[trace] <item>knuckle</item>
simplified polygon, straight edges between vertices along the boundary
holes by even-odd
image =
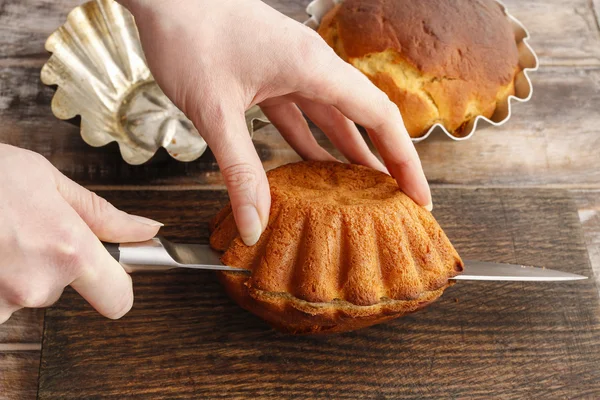
[[[90,206],[92,210],[93,215],[98,216],[106,215],[112,209],[112,205],[108,201],[103,198],[92,192],[89,192],[90,200]]]
[[[400,111],[397,105],[390,100],[385,93],[380,93],[375,98],[375,105],[374,109],[379,110],[381,118],[377,119],[379,120],[371,127],[376,131],[385,131],[388,127],[392,126],[396,126],[398,124],[403,124],[402,115],[401,117]]]
[[[104,217],[110,214],[113,210],[113,206],[108,201],[94,193],[88,190],[87,194],[88,198],[88,202],[89,218],[86,218],[87,225],[89,226],[92,231],[99,231],[104,222]]]
[[[43,306],[47,298],[47,292],[42,289],[38,288],[26,283],[14,285],[8,298],[9,303],[26,308],[38,308]]]
[[[201,134],[210,136],[215,133],[221,133],[225,128],[225,124],[227,120],[228,113],[231,113],[231,107],[225,104],[222,99],[217,99],[213,94],[209,94],[206,98],[202,100],[202,106],[195,108],[202,111],[197,118],[201,126],[206,127],[203,133]]]
[[[296,43],[297,45],[297,49],[296,55],[301,58],[306,59],[306,57],[312,57],[315,53],[315,47],[316,41],[313,35],[309,32],[305,31],[299,38]]]
[[[77,270],[82,267],[81,239],[82,235],[78,233],[78,229],[70,229],[66,228],[61,230],[56,237],[56,241],[50,247],[51,257],[58,267],[69,270],[70,271]]]
[[[309,29],[308,31],[297,43],[298,48],[297,48],[295,53],[299,59],[297,62],[297,66],[303,69],[303,71],[313,74],[317,73],[320,71],[329,70],[332,62],[335,60],[334,56],[337,57],[334,52],[322,39],[317,33]]]
[[[33,151],[27,150],[23,150],[22,153],[23,159],[29,162],[34,163],[42,164],[45,166],[51,165],[49,161],[43,156],[40,154]]]
[[[402,157],[397,159],[391,160],[389,162],[391,171],[396,171],[412,169],[415,163],[415,160],[409,157]]]
[[[317,32],[307,27],[304,31],[303,39],[304,43],[308,48],[312,52],[321,52],[321,54],[329,54],[329,50],[332,50],[321,37]]]
[[[382,109],[384,114],[389,116],[396,117],[400,116],[400,112],[398,106],[390,100],[386,94],[385,93],[381,93],[378,97],[378,102],[380,105]]]
[[[239,164],[234,164],[223,169],[222,172],[226,185],[230,192],[247,192],[257,187],[259,173],[252,165],[245,163],[237,163]]]
[[[59,292],[53,295],[48,295],[44,301],[41,305],[41,307],[49,307],[56,303],[60,298],[63,292],[61,289]]]
[[[34,168],[39,170],[37,171],[45,171],[45,173],[48,173],[54,169],[53,164],[45,157],[38,153],[31,151],[27,150],[25,154],[23,160],[29,168]]]
[[[224,99],[229,98],[225,93],[217,94],[212,89],[200,88],[199,86],[197,90],[187,90],[186,94],[182,96],[182,110],[186,116],[190,119],[198,130],[200,135],[210,143],[214,144],[215,140],[224,130],[228,114],[231,114],[232,104],[226,104]]]
[[[15,151],[10,151],[7,157],[3,157],[1,161],[4,166],[13,168],[16,166],[22,166],[26,168],[28,172],[35,171],[38,177],[42,176],[47,177],[47,173],[53,168],[52,164],[42,155],[29,150],[15,148]],[[34,175],[29,175],[30,179],[34,177]]]
[[[337,127],[342,126],[346,123],[346,117],[336,108],[332,106],[328,106],[323,108],[326,116],[325,126],[327,126],[333,130]]]

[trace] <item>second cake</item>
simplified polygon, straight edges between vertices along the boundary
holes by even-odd
[[[434,124],[441,124],[454,136],[464,136],[470,122],[480,115],[490,118],[498,106],[514,93],[514,79],[519,70],[519,56],[513,28],[501,5],[493,0],[398,0],[394,1],[376,0],[346,0],[336,6],[324,17],[319,29],[320,34],[339,56],[367,75],[399,108],[410,136],[416,138],[423,136]]]

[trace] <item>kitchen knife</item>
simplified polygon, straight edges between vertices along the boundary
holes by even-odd
[[[221,253],[211,249],[209,245],[189,244],[179,244],[173,243],[161,237],[156,237],[148,241],[136,243],[122,244],[114,244],[104,243],[107,250],[129,272],[163,270],[178,268],[231,271],[251,273],[247,270],[223,265],[220,260]],[[498,263],[474,261],[465,261],[465,271],[452,279],[459,280],[502,281],[566,281],[586,279],[588,277],[544,268]]]

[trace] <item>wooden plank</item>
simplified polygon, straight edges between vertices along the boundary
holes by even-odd
[[[572,194],[578,208],[578,213],[582,226],[591,264],[599,288],[600,286],[600,189],[593,191],[573,191]]]
[[[600,159],[596,150],[600,147],[599,120],[596,105],[600,103],[600,68],[567,69],[556,67],[547,67],[533,74],[534,96],[529,103],[514,105],[514,117],[502,127],[484,127],[471,139],[457,144],[441,134],[436,135],[417,146],[430,182],[437,183],[487,185],[600,185]],[[0,68],[0,141],[37,151],[47,157],[64,173],[82,184],[91,185],[166,185],[223,184],[213,156],[209,152],[193,163],[181,163],[170,159],[164,151],[150,163],[140,166],[130,166],[123,162],[115,144],[100,148],[93,148],[84,143],[75,126],[56,119],[48,108],[53,91],[40,83],[37,68]],[[299,158],[272,126],[256,132],[254,143],[267,169]],[[333,146],[317,128],[312,128],[321,145],[331,150]]]
[[[429,180],[436,183],[488,185],[591,185],[597,187],[600,182],[600,158],[592,148],[600,147],[600,120],[593,104],[600,100],[600,91],[598,85],[600,78],[600,69],[567,69],[549,67],[532,74],[534,90],[532,101],[524,104],[514,104],[512,118],[502,127],[483,127],[469,140],[459,143],[452,142],[440,133],[417,146]]]
[[[567,2],[556,0],[549,1],[539,0],[532,1],[506,0],[510,12],[528,28],[532,36],[531,42],[538,53],[543,64],[574,65],[600,65],[600,48],[598,44],[598,33],[592,5],[589,0],[575,0]],[[64,22],[68,11],[82,2],[75,0],[61,0],[57,1],[37,0],[5,1],[0,4],[0,61],[9,59],[34,60],[41,65],[46,57],[44,42],[51,32]],[[307,18],[305,10],[309,0],[267,0],[266,2],[285,14],[303,22]]]
[[[565,283],[458,283],[438,302],[422,312],[386,324],[351,333],[320,337],[295,337],[278,334],[226,298],[211,272],[173,272],[134,276],[136,299],[133,311],[120,321],[104,320],[70,289],[56,306],[47,311],[41,367],[39,399],[116,398],[312,398],[316,399],[385,398],[405,399],[414,398],[595,398],[600,392],[600,304],[594,280]],[[540,190],[476,190],[436,189],[434,195],[439,200],[434,213],[464,258],[536,264],[578,273],[591,274],[577,212],[568,192]],[[224,199],[222,192],[112,192],[100,193],[124,209],[166,221],[165,234],[173,239],[207,241],[206,222]]]
[[[82,2],[75,0],[46,1],[42,0],[14,1],[3,0],[0,4],[0,59],[4,60],[12,58],[23,59],[37,59],[43,63],[48,56],[44,48],[45,41],[52,32],[65,22],[68,11]]]
[[[577,205],[591,264],[598,287],[600,287],[600,191],[572,191],[572,195]],[[43,323],[43,312],[39,310],[20,310],[8,322],[0,326],[0,343],[9,343],[13,342],[30,343],[41,341],[41,335]],[[22,389],[19,393],[21,397],[14,395],[14,398],[25,398],[25,393],[35,393],[37,389],[37,379],[31,379],[31,371],[21,365],[15,365],[14,358],[5,355],[0,363],[0,370],[10,370],[19,383]],[[28,356],[22,360],[30,361]],[[4,396],[5,399],[11,396]]]
[[[41,343],[43,324],[44,310],[40,309],[24,309],[16,312],[13,315],[8,321],[3,324],[0,324],[0,345],[4,343]]]
[[[530,43],[537,54],[542,65],[597,65],[600,61],[600,49],[598,45],[599,33],[594,15],[593,6],[589,0],[563,2],[557,1],[552,4],[543,0],[522,1],[518,0],[503,1],[507,6],[508,10],[527,28],[531,35]]]
[[[35,352],[14,352],[0,353],[0,400],[23,400],[36,399],[37,391],[38,374],[40,357],[40,351]]]

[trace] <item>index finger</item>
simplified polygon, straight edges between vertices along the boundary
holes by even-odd
[[[313,70],[310,76],[306,76],[303,82],[304,86],[299,95],[321,103],[329,104],[334,106],[350,119],[366,128],[369,136],[380,153],[388,170],[398,183],[399,187],[418,204],[430,209],[432,204],[431,193],[419,158],[415,148],[405,127],[398,107],[390,101],[386,94],[370,82],[368,78],[355,68],[338,57],[328,48],[323,57],[331,57],[328,63],[321,63],[325,66],[317,73]]]

